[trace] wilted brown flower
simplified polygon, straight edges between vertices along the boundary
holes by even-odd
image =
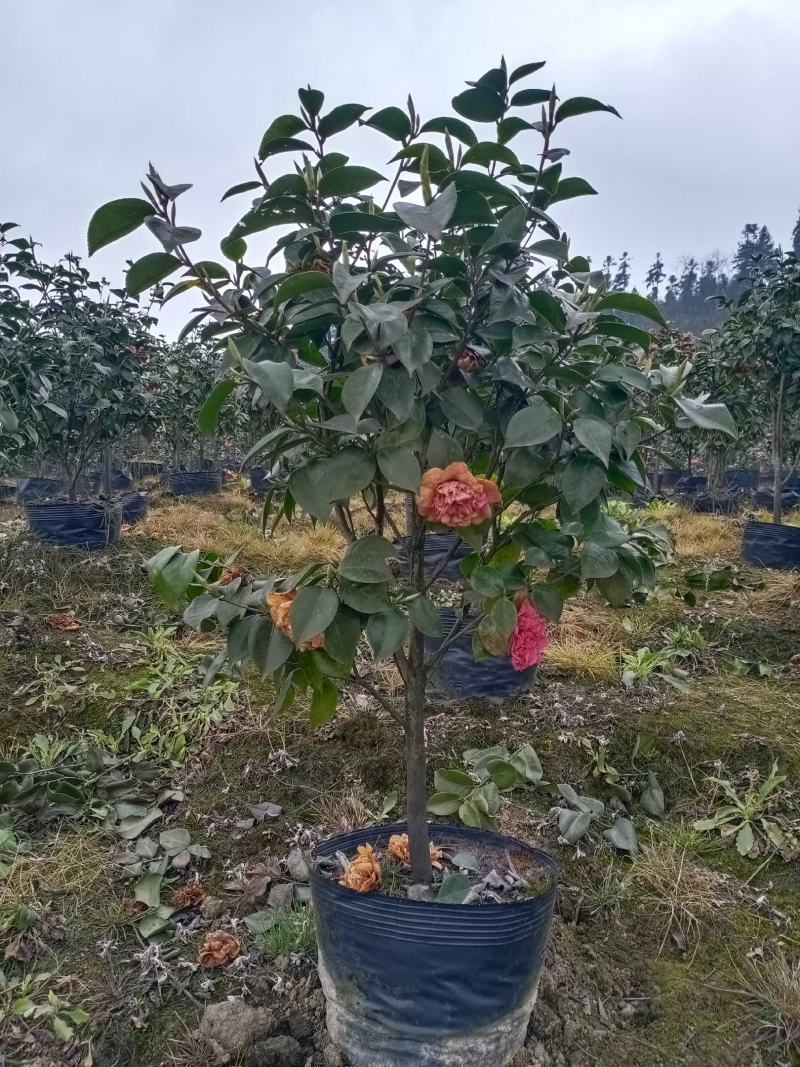
[[[400,835],[391,835],[387,850],[388,855],[393,859],[405,865],[410,865],[410,850],[408,833]],[[431,841],[430,846],[430,854],[432,866],[437,869],[442,869],[442,852]]]
[[[356,859],[349,864],[344,874],[339,880],[339,884],[362,893],[370,892],[381,884],[381,868],[372,846],[372,844],[358,846]]]
[[[453,357],[455,363],[458,368],[464,372],[468,373],[472,373],[480,370],[483,365],[483,361],[480,355],[472,348],[465,346],[457,353]]]
[[[331,265],[327,260],[320,258],[316,258],[311,261],[310,270],[322,272],[330,274],[331,272]]]
[[[220,584],[224,586],[232,583],[235,579],[240,578],[245,581],[248,576],[246,569],[236,564],[228,564],[223,569],[220,580]]]
[[[224,931],[216,930],[207,932],[198,954],[198,962],[202,967],[207,968],[226,966],[239,956],[241,952],[241,944],[237,938]]]
[[[286,593],[278,592],[272,592],[267,595],[266,602],[274,625],[287,637],[294,640],[290,620],[290,612],[292,603],[296,596],[297,590],[292,590]],[[324,643],[324,634],[320,633],[305,641],[299,646],[300,650],[305,651],[320,648]]]
[[[202,885],[198,882],[189,882],[174,891],[171,897],[171,906],[177,909],[182,909],[195,906],[199,904],[204,900],[206,893]]]
[[[60,613],[52,613],[45,616],[43,621],[51,628],[63,631],[74,631],[80,628],[79,625],[72,612],[64,612]]]

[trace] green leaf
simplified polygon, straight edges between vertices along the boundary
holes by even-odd
[[[330,222],[330,229],[335,236],[342,237],[360,233],[380,232],[399,233],[403,227],[402,221],[394,214],[353,210],[343,210],[331,215]]]
[[[597,418],[583,417],[576,419],[573,425],[574,434],[577,439],[586,449],[592,453],[607,467],[609,461],[612,444],[612,430],[609,424]]]
[[[446,418],[457,426],[474,432],[482,427],[484,419],[484,412],[478,400],[470,393],[463,388],[451,387],[439,396],[439,400],[442,411]]]
[[[611,549],[586,541],[580,550],[581,570],[581,578],[585,580],[595,578],[603,579],[608,578],[617,572],[619,568],[619,561],[616,553]]]
[[[473,129],[460,119],[450,116],[439,116],[427,121],[420,129],[420,133],[432,132],[447,133],[468,146],[477,143],[477,137]]]
[[[452,106],[457,113],[467,119],[479,122],[492,122],[502,118],[505,110],[505,104],[502,96],[492,89],[485,86],[469,88],[452,99]]]
[[[176,257],[163,252],[155,252],[144,256],[138,260],[128,269],[125,279],[125,287],[129,296],[134,297],[155,285],[181,266],[181,261]]]
[[[452,462],[463,460],[464,456],[463,449],[459,442],[454,438],[435,428],[432,432],[427,451],[427,458],[429,465],[444,468]]]
[[[577,453],[571,457],[562,475],[561,482],[562,493],[569,507],[574,511],[579,511],[598,496],[606,484],[605,470],[598,460],[583,453]]]
[[[511,789],[520,784],[523,780],[523,776],[513,764],[507,761],[501,759],[491,760],[488,766],[489,773],[492,780],[500,791]]]
[[[416,493],[419,489],[421,478],[421,472],[419,462],[415,454],[411,448],[403,447],[388,449],[382,449],[377,452],[377,459],[379,468],[389,484],[396,488]]]
[[[665,807],[664,794],[657,777],[655,773],[651,771],[648,774],[648,784],[641,793],[639,798],[639,802],[646,812],[654,817],[659,818],[663,816],[665,812]]]
[[[427,810],[431,813],[436,815],[445,816],[455,814],[460,808],[462,801],[462,795],[444,792],[436,792],[428,799]]]
[[[350,664],[354,658],[361,634],[361,623],[358,617],[345,608],[340,608],[335,618],[327,628],[325,632],[325,650],[337,663]]]
[[[196,569],[200,556],[199,549],[186,554],[176,547],[168,547],[144,563],[151,582],[158,595],[171,606],[180,606],[190,585],[194,582]]]
[[[163,875],[159,873],[149,873],[142,876],[137,882],[134,888],[134,899],[142,903],[149,909],[155,909],[160,903],[160,895]]]
[[[372,365],[360,367],[349,374],[342,390],[342,402],[347,412],[358,422],[376,391],[383,375],[384,368],[382,362]]]
[[[386,179],[380,173],[367,167],[357,166],[343,166],[334,169],[322,176],[319,183],[318,190],[321,196],[348,196],[356,194]]]
[[[625,852],[634,853],[639,852],[639,845],[633,822],[629,819],[622,817],[617,817],[612,826],[603,832],[603,837],[618,849]]]
[[[313,461],[293,472],[289,479],[288,488],[292,496],[302,509],[315,518],[323,520],[329,518],[331,507],[327,495],[329,487],[323,475],[324,464],[320,461]]]
[[[660,309],[651,301],[647,298],[635,293],[620,292],[604,294],[599,304],[600,310],[617,310],[632,314],[638,315],[651,321],[662,327],[666,326],[666,322]]]
[[[391,411],[399,422],[403,422],[410,416],[414,402],[414,387],[413,380],[407,374],[387,373],[381,379],[377,391],[377,398],[384,407]]]
[[[377,613],[370,616],[366,627],[366,635],[372,649],[375,660],[379,661],[390,657],[401,647],[408,633],[408,619],[401,611],[395,608],[386,611]]]
[[[260,670],[263,677],[273,673],[286,662],[295,650],[294,643],[276,627],[272,625],[265,647],[253,648],[253,653],[263,650],[263,657],[259,662],[254,653],[253,658],[254,663]]]
[[[486,141],[471,146],[463,156],[462,165],[470,164],[484,166],[497,162],[515,167],[519,167],[519,161],[515,153],[504,145],[491,141]]]
[[[449,873],[443,879],[436,898],[436,904],[445,904],[458,905],[463,904],[470,890],[471,886],[469,877],[460,873]]]
[[[375,584],[387,582],[391,579],[392,573],[386,562],[387,558],[394,555],[394,546],[385,538],[375,534],[369,534],[360,538],[349,546],[337,570],[340,577],[356,583]]]
[[[563,424],[560,416],[542,397],[534,396],[527,406],[514,414],[508,424],[505,436],[505,448],[515,448],[528,447],[546,442],[560,432]]]
[[[289,139],[306,130],[306,124],[300,117],[292,114],[284,114],[275,118],[262,136],[259,152],[259,158],[264,159],[263,149],[268,143],[277,139]],[[258,181],[257,186],[262,184]]]
[[[737,852],[742,856],[747,856],[753,847],[754,843],[754,834],[751,822],[744,822],[740,827],[736,834],[735,841]]]
[[[486,598],[502,597],[505,592],[505,584],[499,569],[489,566],[479,566],[473,572],[470,578],[470,583],[472,587],[479,596]]]
[[[533,603],[539,615],[553,622],[559,622],[563,608],[563,599],[556,588],[550,584],[540,583],[533,586],[531,592]]]
[[[257,363],[243,358],[242,365],[245,372],[252,382],[260,388],[265,400],[273,405],[280,413],[284,414],[294,391],[294,379],[291,366],[287,363],[265,360]]]
[[[302,295],[307,292],[323,288],[329,288],[333,285],[330,276],[323,271],[307,271],[290,275],[279,287],[275,295],[274,306],[276,310],[285,302]]]
[[[121,198],[107,203],[96,210],[90,221],[87,235],[88,251],[90,256],[103,247],[134,231],[143,223],[145,218],[154,215],[155,211],[149,201],[138,198]]]
[[[542,781],[543,775],[543,769],[537,753],[529,743],[524,743],[519,750],[510,757],[510,762],[519,772],[527,782],[535,785]]]
[[[726,405],[721,403],[706,403],[702,397],[696,399],[676,396],[674,399],[676,404],[688,422],[703,429],[722,432],[732,437],[737,437],[738,433],[733,419]]]
[[[395,212],[409,227],[429,235],[435,239],[439,239],[454,213],[457,201],[457,191],[455,186],[450,184],[427,205],[421,205],[403,202],[398,202],[393,205]]]
[[[236,382],[232,379],[226,379],[216,384],[202,406],[198,415],[197,422],[200,432],[207,436],[211,436],[216,433],[220,412],[223,405],[228,396],[236,389]]]
[[[294,641],[297,646],[324,632],[336,616],[339,608],[339,600],[334,590],[318,585],[306,585],[299,589],[290,609],[290,620]]]
[[[318,132],[323,139],[343,131],[354,124],[368,108],[359,104],[351,103],[337,106],[320,119],[318,125]]]
[[[602,103],[598,100],[586,97],[573,97],[562,102],[557,108],[555,114],[555,122],[558,123],[568,118],[593,112],[608,112],[620,117],[619,113],[614,107]]]
[[[615,573],[606,578],[596,580],[598,589],[610,604],[614,607],[619,607],[629,599],[633,591],[633,579],[630,573],[619,568]]]
[[[309,114],[313,117],[319,114],[324,102],[324,93],[310,87],[298,89],[298,96],[302,105]]]
[[[569,177],[559,181],[555,194],[552,195],[549,202],[551,205],[565,200],[588,195],[597,195],[597,191],[584,179],[579,177]]]
[[[419,596],[409,603],[409,616],[415,628],[427,636],[438,637],[443,636],[443,624],[440,612],[427,596]]]
[[[313,687],[309,711],[309,718],[313,726],[322,726],[335,716],[339,693],[337,686],[328,678],[322,676],[319,686]]]
[[[457,794],[462,797],[469,795],[475,787],[475,783],[469,774],[458,768],[445,768],[434,771],[434,786],[437,791],[452,794]]]
[[[518,92],[510,99],[510,106],[521,107],[547,103],[550,99],[552,94],[552,90],[542,89],[526,89]]]
[[[512,601],[507,598],[501,598],[492,606],[491,617],[495,629],[505,637],[510,638],[516,628],[517,622],[517,611]]]
[[[527,218],[526,208],[522,206],[511,207],[503,216],[494,232],[486,241],[480,250],[480,254],[483,255],[495,249],[509,245],[519,245],[524,234]]]
[[[569,260],[569,246],[567,241],[554,239],[542,239],[531,244],[530,249],[534,254],[555,259],[560,262],[565,262]]]
[[[55,1034],[58,1039],[64,1042],[71,1041],[75,1035],[73,1027],[60,1015],[54,1014],[51,1018],[52,1027]]]
[[[220,200],[223,202],[227,199],[242,193],[252,191],[256,189],[263,189],[262,183],[256,180],[252,180],[236,184],[225,192]]]
[[[363,450],[353,447],[341,449],[335,456],[320,461],[321,476],[326,496],[330,503],[349,500],[352,496],[366,488],[375,476],[375,461],[373,456]]]
[[[363,124],[378,130],[394,140],[402,141],[411,135],[411,124],[408,115],[398,107],[386,107],[372,114]]]
[[[223,255],[234,262],[240,262],[243,258],[247,251],[247,245],[244,239],[240,237],[230,235],[220,241],[220,249]]]
[[[306,151],[311,151],[314,147],[307,141],[291,137],[277,137],[269,140],[263,140],[259,149],[259,159],[263,161],[268,158],[275,155],[287,152]]]

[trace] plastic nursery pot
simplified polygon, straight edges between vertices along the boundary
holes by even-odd
[[[262,466],[257,466],[250,469],[250,486],[253,492],[264,493],[269,492],[272,487],[272,483],[269,477],[269,472],[267,468]]]
[[[5,501],[11,501],[15,498],[16,492],[16,484],[0,484],[0,502]]]
[[[754,566],[765,568],[796,570],[800,569],[800,527],[748,521],[745,525],[742,539],[741,554],[744,561]]]
[[[220,492],[223,484],[222,471],[217,469],[192,472],[178,471],[171,471],[167,473],[166,478],[167,487],[175,496],[211,494]]]
[[[436,573],[438,577],[450,581],[458,581],[461,577],[459,566],[461,560],[471,552],[469,545],[461,540],[457,533],[434,533],[426,532],[424,543],[424,573],[427,578]],[[395,541],[396,557],[405,571],[410,565],[408,548],[409,538],[403,537]]]
[[[705,493],[707,486],[707,481],[706,476],[700,475],[690,475],[682,477],[677,483],[675,487],[678,492],[689,494]]]
[[[63,479],[39,477],[26,477],[17,479],[16,484],[16,493],[17,499],[20,503],[40,499],[45,499],[60,496],[64,490]]]
[[[476,661],[472,647],[472,635],[467,635],[457,640],[446,650],[433,671],[431,696],[435,699],[457,700],[478,698],[490,702],[499,702],[526,692],[530,689],[536,674],[536,664],[519,672],[513,668],[510,656],[493,656]],[[452,609],[440,609],[445,637],[450,632],[456,621],[456,612]],[[424,636],[425,653],[431,655],[441,647],[443,638]]]
[[[666,468],[661,472],[660,479],[661,487],[673,487],[681,480],[688,476],[687,471],[676,470],[672,468]]]
[[[327,1025],[332,1038],[357,1067],[505,1067],[523,1044],[536,997],[554,906],[558,869],[552,857],[517,840],[486,831],[457,826],[430,825],[432,841],[465,852],[487,847],[527,855],[548,873],[550,884],[540,896],[504,904],[454,905],[354,892],[314,870],[311,885],[317,931],[319,973],[327,1005]],[[327,840],[317,847],[317,856],[332,856],[338,851],[351,855],[359,844],[370,843],[380,849],[392,834],[406,832],[405,823],[351,832]]]
[[[733,494],[724,494],[700,494],[696,496],[688,495],[685,500],[687,507],[696,512],[712,514],[731,514],[736,512],[740,509],[742,501],[740,496]]]
[[[731,489],[758,489],[760,478],[760,473],[758,469],[752,468],[729,468],[724,473],[724,481],[726,486]]]
[[[130,462],[129,467],[132,477],[135,479],[160,475],[164,469],[164,464],[157,461],[135,460]]]
[[[773,494],[772,490],[758,490],[751,495],[751,499],[754,505],[760,508],[772,510],[773,504]],[[784,492],[782,494],[782,510],[789,511],[796,507],[800,506],[800,494],[793,492]]]
[[[120,469],[111,469],[110,476],[110,487],[112,491],[122,491],[132,488],[134,479],[131,475]],[[90,481],[93,489],[102,491],[103,487],[103,477],[102,472],[94,471],[90,473]]]
[[[95,549],[104,548],[118,540],[122,518],[120,506],[92,501],[77,502],[53,501],[36,503],[30,502],[24,505],[30,531],[43,540],[57,545]]]
[[[123,524],[132,525],[142,521],[147,517],[149,506],[149,494],[142,491],[135,491],[124,494],[118,501],[121,512]]]

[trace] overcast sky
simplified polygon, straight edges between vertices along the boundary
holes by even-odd
[[[744,222],[767,223],[775,239],[787,244],[800,204],[800,66],[800,0],[549,0],[406,0],[400,5],[346,0],[275,3],[271,0],[138,0],[124,4],[98,0],[0,0],[4,102],[0,115],[0,219],[15,221],[44,245],[45,256],[85,251],[85,228],[94,209],[108,199],[133,195],[150,158],[168,183],[191,181],[195,187],[179,200],[179,222],[203,228],[201,258],[219,258],[218,242],[247,206],[247,197],[219,204],[222,191],[252,176],[252,156],[269,121],[278,113],[297,109],[296,87],[307,82],[326,91],[326,103],[402,104],[410,91],[423,118],[452,112],[450,98],[505,55],[510,66],[545,58],[546,69],[523,84],[536,87],[556,83],[560,96],[591,95],[616,106],[625,121],[603,114],[584,116],[565,124],[561,142],[572,150],[563,172],[588,178],[601,195],[558,206],[558,219],[571,233],[573,250],[600,259],[629,250],[637,282],[658,250],[673,270],[685,254],[731,253]],[[89,262],[118,285],[127,259],[158,248],[145,230],[101,251]],[[393,154],[391,142],[371,130],[357,133],[359,162],[381,164]],[[190,311],[191,298],[178,298],[161,324],[173,334]],[[353,146],[350,133],[341,136],[343,151]]]

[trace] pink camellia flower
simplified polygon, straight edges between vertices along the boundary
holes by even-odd
[[[491,505],[500,502],[501,495],[497,485],[489,479],[477,477],[471,473],[465,463],[458,461],[450,464],[445,468],[432,468],[423,475],[417,500],[417,508],[420,515],[432,522],[452,527],[463,527],[479,524],[491,518]]]
[[[517,623],[512,635],[510,645],[510,654],[513,668],[518,671],[524,670],[538,663],[548,644],[547,627],[546,621],[538,614],[530,602],[525,598],[517,609]]]

